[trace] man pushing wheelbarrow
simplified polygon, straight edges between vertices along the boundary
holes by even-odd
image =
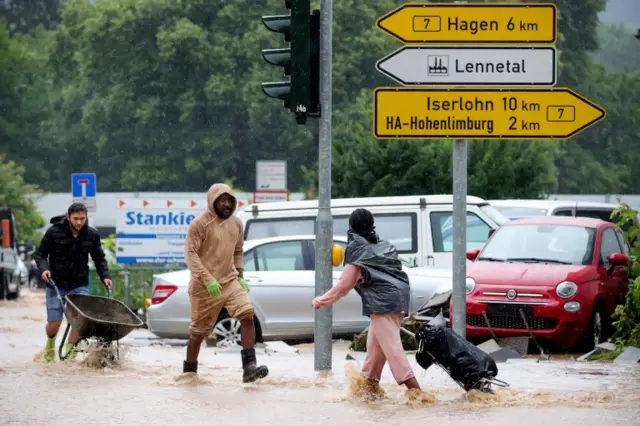
[[[73,203],[68,209],[67,216],[51,219],[52,226],[48,228],[34,257],[40,271],[42,279],[47,283],[46,294],[47,322],[46,328],[47,340],[44,353],[44,359],[49,362],[55,361],[55,342],[63,317],[64,307],[55,290],[51,285],[50,280],[55,280],[61,296],[80,294],[88,294],[89,270],[88,257],[91,256],[99,276],[107,288],[111,288],[112,283],[98,231],[87,224],[87,208],[82,203]],[[77,354],[75,347],[80,337],[76,330],[72,328],[65,348],[68,353],[67,359],[74,360]]]

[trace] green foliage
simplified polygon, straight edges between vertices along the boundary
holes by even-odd
[[[370,91],[362,91],[349,111],[345,112],[345,120],[336,127],[335,132],[345,136],[334,142],[333,171],[333,197],[363,196],[404,195],[434,193],[452,193],[452,141],[429,141],[377,140],[372,136],[370,107],[372,95]],[[537,141],[470,141],[468,147],[469,193],[483,198],[540,198],[555,191],[557,187],[557,173],[554,165],[557,149],[555,142]]]
[[[0,154],[0,206],[5,207],[11,207],[16,221],[16,226],[17,238],[21,240],[32,239],[36,238],[36,230],[45,225],[45,220],[38,212],[36,208],[33,196],[40,193],[36,187],[25,183],[23,178],[24,168],[11,161],[7,161],[4,154]]]
[[[640,49],[638,46],[639,42],[634,36],[635,30],[620,24],[600,23],[598,30],[598,36],[600,47],[598,51],[594,53],[594,60],[601,64],[611,71],[628,71],[635,72],[640,71]]]
[[[631,248],[629,253],[632,261],[629,270],[630,276],[632,279],[624,304],[617,307],[613,317],[616,321],[613,324],[615,328],[615,332],[613,336],[613,341],[619,349],[625,346],[631,346],[640,347],[640,243],[638,239],[640,235],[640,225],[637,221],[638,215],[638,211],[631,209],[626,203],[620,203],[620,206],[612,213],[612,217],[617,217],[619,221],[619,226],[630,226],[624,233],[627,242]]]
[[[66,0],[56,9],[58,0],[35,0],[27,2],[13,2],[2,12],[12,31],[0,23],[0,151],[25,168],[25,181],[42,185],[48,191],[68,191],[68,175],[74,171],[91,170],[100,175],[100,191],[205,191],[212,182],[232,179],[237,188],[253,189],[256,160],[287,159],[290,188],[315,198],[317,174],[317,131],[312,120],[308,126],[298,126],[279,102],[263,95],[259,82],[282,80],[281,71],[262,60],[259,49],[284,46],[283,38],[265,29],[259,17],[284,12],[282,0]],[[552,192],[593,193],[639,192],[640,121],[640,86],[635,59],[639,43],[626,29],[599,24],[597,16],[605,7],[605,0],[557,0],[559,19],[560,82],[603,106],[609,115],[599,125],[565,142],[474,141],[469,144],[469,192],[487,198],[511,197],[538,198]],[[377,141],[371,133],[371,90],[394,84],[375,70],[375,62],[403,44],[377,29],[374,20],[404,2],[394,0],[371,2],[345,0],[334,3],[333,87],[334,196],[438,193],[451,191],[451,141]]]
[[[366,352],[368,332],[364,332],[360,334],[355,336],[349,347],[350,350],[355,351],[362,352]],[[401,331],[400,334],[402,344],[405,351],[412,351],[417,350],[417,346],[415,338]],[[419,329],[420,323],[409,323],[403,325],[404,328],[414,333]]]

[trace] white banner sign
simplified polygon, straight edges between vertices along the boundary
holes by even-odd
[[[184,244],[188,227],[192,220],[206,208],[206,199],[126,199],[118,200],[116,222],[116,263],[121,264],[165,264],[184,263]],[[246,206],[246,201],[238,198],[239,207]]]
[[[287,190],[287,180],[286,161],[256,161],[256,190]]]

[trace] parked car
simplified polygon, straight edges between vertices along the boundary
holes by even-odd
[[[578,345],[588,350],[606,339],[611,317],[617,304],[623,301],[629,286],[628,270],[629,252],[621,232],[610,222],[589,218],[547,216],[510,221],[495,232],[482,249],[472,249],[467,252],[467,259],[474,261],[467,271],[466,288],[466,332],[468,337],[492,337],[484,315],[486,313],[494,333],[499,337],[528,335],[528,331],[520,312],[525,314],[529,326],[537,339],[548,339],[564,349]]]
[[[288,236],[252,240],[244,242],[244,276],[251,288],[249,295],[255,307],[258,340],[297,339],[313,337],[314,331],[314,310],[310,305],[315,293],[315,235],[303,236]],[[147,312],[147,326],[152,333],[160,337],[185,339],[189,337],[190,311],[188,289],[190,274],[189,269],[154,275],[152,300]],[[432,296],[451,289],[451,270],[444,269],[404,266],[410,278],[412,291],[411,310],[415,311],[430,300]],[[353,291],[333,306],[333,327],[335,336],[361,333],[369,324],[369,318],[362,315],[361,298]],[[240,323],[223,311],[219,317],[214,329],[219,345],[232,341],[239,342]],[[333,282],[337,282],[343,269],[342,265],[333,268]],[[334,244],[346,247],[347,237],[334,237]]]
[[[587,217],[617,223],[619,218],[610,218],[613,211],[620,205],[612,203],[591,202],[564,200],[546,200],[524,199],[512,199],[510,200],[489,200],[490,204],[511,220],[527,217],[552,216]],[[630,223],[620,226],[625,231],[632,225]],[[636,217],[634,221],[636,224],[640,221]]]
[[[348,228],[348,218],[352,211],[358,208],[367,208],[374,214],[377,230],[381,237],[387,239],[395,245],[401,257],[414,266],[430,266],[438,268],[451,268],[453,239],[452,230],[453,195],[417,195],[411,196],[374,197],[335,199],[331,201],[334,235],[346,236]],[[303,201],[275,202],[252,204],[236,214],[244,222],[245,240],[292,235],[315,234],[316,217],[318,212],[318,200],[306,200]],[[509,220],[482,198],[468,196],[466,200],[468,248],[477,248],[486,242],[491,231]]]

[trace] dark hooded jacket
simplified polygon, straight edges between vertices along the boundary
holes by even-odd
[[[362,267],[363,277],[355,288],[362,299],[363,315],[368,316],[372,314],[408,313],[410,308],[410,284],[408,276],[402,269],[402,265],[399,259],[396,248],[389,242],[381,239],[376,243],[371,243],[361,236],[350,231],[346,250],[344,264],[352,264]]]
[[[107,261],[101,243],[100,236],[97,230],[86,224],[75,238],[71,231],[69,222],[64,215],[51,218],[52,225],[48,228],[42,239],[39,247],[33,256],[41,273],[49,269],[52,278],[61,290],[69,290],[89,285],[89,254],[94,262],[98,274],[102,280],[111,278],[109,274]]]

